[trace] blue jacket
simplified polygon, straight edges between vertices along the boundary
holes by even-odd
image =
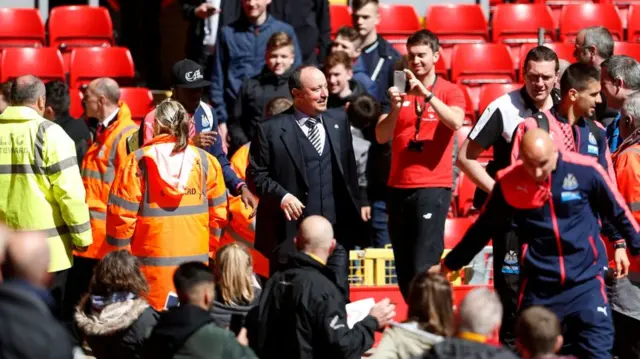
[[[294,40],[295,54],[295,60],[293,66],[296,67],[301,64],[301,51],[294,30],[291,26],[268,15],[265,23],[257,27],[253,25],[243,16],[238,20],[220,29],[216,46],[212,69],[212,83],[210,89],[210,96],[213,103],[215,118],[222,123],[226,123],[228,116],[228,110],[232,110],[244,79],[258,75],[265,65],[265,57],[267,42],[272,35],[277,32],[285,32]]]
[[[632,256],[640,254],[640,243],[639,228],[621,196],[604,171],[588,157],[573,153],[559,154],[556,168],[544,184],[537,184],[525,169],[520,161],[499,173],[497,182],[479,217],[467,232],[462,240],[444,259],[443,263],[448,269],[456,270],[467,264],[488,242],[499,229],[513,220],[517,227],[516,231],[523,244],[521,267],[527,281],[544,285],[571,286],[596,278],[608,264],[606,249],[600,237],[599,217],[608,219],[625,238]]]
[[[393,85],[393,74],[395,61],[401,56],[397,50],[388,42],[378,35],[377,41],[362,50],[360,57],[369,76],[376,84],[376,88],[378,93],[375,97],[380,101],[385,100],[388,89]]]
[[[352,69],[353,75],[353,80],[357,81],[361,85],[365,88],[368,93],[378,100],[378,96],[376,84],[369,76],[366,71],[364,64],[361,58],[358,58],[354,64]]]

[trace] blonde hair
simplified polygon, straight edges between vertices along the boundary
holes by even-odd
[[[232,243],[222,247],[217,253],[215,263],[218,285],[220,289],[222,300],[225,304],[234,305],[245,305],[251,303],[255,296],[255,291],[253,285],[253,267],[251,254],[246,246],[238,243]]]
[[[155,123],[158,128],[158,134],[168,134],[177,137],[177,142],[173,150],[174,153],[183,152],[188,145],[189,127],[188,114],[182,105],[178,102],[171,99],[167,99],[158,105],[155,111]]]

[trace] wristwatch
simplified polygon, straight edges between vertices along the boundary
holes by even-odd
[[[425,103],[428,103],[434,96],[435,95],[431,92],[428,96],[425,97]]]

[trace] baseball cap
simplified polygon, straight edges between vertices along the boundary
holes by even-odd
[[[184,59],[174,64],[172,68],[172,82],[174,86],[186,88],[199,88],[208,86],[212,83],[204,79],[204,70],[200,64],[188,59]]]

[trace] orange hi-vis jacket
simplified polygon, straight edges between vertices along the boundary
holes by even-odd
[[[93,241],[86,252],[74,252],[74,255],[99,260],[112,249],[105,241],[106,233],[106,211],[109,192],[117,170],[124,162],[127,156],[126,139],[139,128],[133,121],[129,107],[124,103],[120,101],[117,115],[102,132],[98,134],[84,157],[82,165],[82,178],[86,193],[86,201],[89,207]]]
[[[227,196],[221,168],[217,160],[205,151],[191,145],[181,152],[173,154],[176,137],[161,134],[130,155],[117,174],[111,189],[107,211],[107,242],[119,249],[128,249],[141,261],[141,269],[150,286],[149,303],[158,310],[165,308],[171,293],[175,291],[172,278],[175,270],[182,263],[193,261],[208,263],[208,252],[218,246],[222,229],[227,225]]]
[[[228,200],[230,216],[229,224],[224,229],[221,241],[221,245],[236,242],[240,242],[246,245],[249,249],[252,255],[254,272],[265,277],[269,278],[269,261],[264,255],[253,248],[255,236],[255,225],[256,221],[255,217],[250,219],[249,217],[253,209],[246,207],[242,201],[240,196],[229,196]],[[242,181],[246,181],[246,170],[248,166],[249,156],[249,150],[250,142],[241,147],[235,152],[230,161],[231,167]]]
[[[612,160],[615,171],[618,189],[632,213],[635,220],[640,224],[640,144],[636,144],[625,148],[621,148],[612,155]],[[630,272],[640,273],[640,266],[637,260],[634,259],[627,250],[627,254],[631,263]],[[613,244],[608,243],[607,250],[609,254],[608,259],[613,260],[614,258]]]

